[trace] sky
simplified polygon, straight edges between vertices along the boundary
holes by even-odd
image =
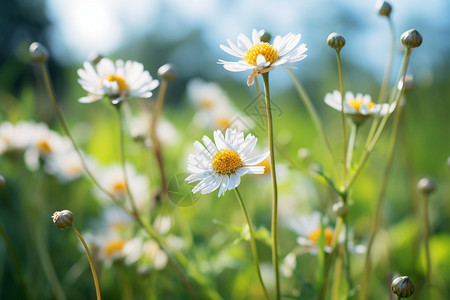
[[[307,53],[312,62],[319,61],[326,49],[326,37],[332,32],[337,32],[346,37],[347,45],[345,49],[356,63],[379,73],[386,60],[389,47],[389,32],[386,20],[375,12],[375,1],[369,0],[246,0],[116,0],[48,0],[48,16],[53,24],[50,31],[51,47],[59,61],[78,64],[88,57],[89,53],[96,52],[108,55],[127,43],[132,43],[135,39],[153,35],[169,41],[181,39],[194,30],[200,31],[209,48],[204,50],[214,54],[219,58],[230,60],[230,56],[220,50],[219,45],[224,44],[228,38],[235,42],[239,32],[250,36],[253,28],[266,29],[274,35],[284,35],[290,32],[303,34],[301,42],[306,44],[309,49]],[[450,21],[447,14],[450,10],[450,0],[391,0],[393,10],[391,16],[394,22],[398,36],[408,29],[415,28],[423,35],[424,41],[417,59],[422,62],[417,68],[429,68],[424,73],[430,72],[429,67],[443,56],[447,59],[449,49]],[[133,59],[131,56],[123,59]]]

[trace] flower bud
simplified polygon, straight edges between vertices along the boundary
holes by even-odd
[[[414,29],[410,29],[402,34],[401,37],[401,41],[403,45],[407,48],[415,48],[420,46],[423,40],[422,37],[418,31]]]
[[[345,216],[347,214],[348,210],[347,206],[342,202],[340,201],[335,203],[334,203],[332,207],[333,212],[338,216],[341,217]]]
[[[404,298],[410,297],[414,292],[414,286],[412,282],[409,278],[408,276],[402,276],[393,280],[391,287],[392,290],[394,294],[395,294],[399,297]]]
[[[175,66],[172,64],[165,64],[159,68],[157,73],[158,75],[158,76],[167,81],[172,81],[176,79],[177,75]]]
[[[56,225],[58,228],[63,229],[67,228],[71,226],[72,226],[73,218],[74,218],[72,212],[68,210],[65,210],[61,211],[56,211],[52,216],[53,221]]]
[[[329,46],[339,52],[346,43],[345,38],[341,35],[337,33],[334,32],[329,35],[327,39],[327,43]]]
[[[49,53],[46,47],[42,45],[43,44],[37,42],[33,42],[30,46],[29,48],[30,56],[32,62],[43,63],[47,61],[49,57]]]
[[[266,31],[263,29],[258,32],[260,37],[261,42],[264,42],[269,43],[271,39],[271,34]]]
[[[382,0],[378,0],[376,4],[376,10],[377,10],[379,15],[389,17],[392,10],[392,6],[387,2]]]
[[[1,174],[0,176],[0,188],[2,188],[5,184],[5,179]]]
[[[417,184],[417,187],[419,191],[426,195],[431,194],[436,188],[436,183],[433,179],[424,177],[426,178],[424,178],[420,179]]]

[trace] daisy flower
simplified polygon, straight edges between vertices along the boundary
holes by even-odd
[[[105,96],[110,97],[114,105],[118,103],[128,96],[139,98],[150,98],[154,89],[159,85],[159,81],[152,78],[149,72],[144,70],[143,66],[140,62],[118,60],[114,63],[111,59],[103,58],[94,66],[88,62],[84,62],[83,68],[78,70],[79,79],[78,81],[84,90],[88,91],[88,96],[80,98],[78,102],[85,103],[90,103],[99,100]]]
[[[241,59],[235,62],[226,61],[219,59],[219,64],[223,64],[224,68],[232,72],[247,71],[252,71],[247,81],[248,86],[253,85],[255,79],[258,74],[269,72],[277,66],[281,66],[302,60],[306,57],[305,53],[307,50],[305,43],[295,48],[301,39],[301,34],[295,34],[289,33],[283,37],[277,35],[274,40],[273,45],[266,42],[262,42],[259,34],[257,30],[253,28],[252,36],[252,40],[243,34],[239,34],[237,40],[237,45],[227,39],[229,47],[224,45],[220,45],[221,49],[231,55]]]
[[[264,153],[252,158],[247,158],[253,150],[258,139],[249,133],[244,139],[244,133],[228,128],[224,135],[220,130],[214,131],[214,144],[208,136],[203,136],[204,147],[198,140],[193,144],[198,154],[197,156],[190,154],[188,157],[188,164],[187,171],[192,174],[185,179],[189,183],[200,181],[192,190],[193,193],[201,192],[203,194],[210,193],[220,187],[218,195],[219,197],[229,190],[236,188],[240,183],[240,177],[246,174],[264,174],[264,166],[255,166],[268,156],[269,152]]]
[[[190,80],[187,86],[187,92],[189,100],[198,108],[202,110],[209,111],[232,105],[228,97],[224,91],[217,83],[211,82],[206,82],[200,78],[197,78]]]
[[[360,123],[366,119],[370,115],[378,114],[384,115],[393,111],[396,105],[382,104],[376,104],[371,101],[371,95],[364,95],[360,93],[356,94],[356,97],[352,92],[348,92],[345,94],[344,105],[344,113],[348,114],[356,123]],[[324,100],[326,104],[335,109],[341,112],[342,106],[341,93],[336,90],[331,93],[327,93]]]

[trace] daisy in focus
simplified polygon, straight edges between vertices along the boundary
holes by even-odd
[[[145,71],[143,66],[140,62],[117,60],[115,63],[111,60],[107,58],[102,58],[95,66],[88,62],[84,62],[83,67],[77,72],[80,77],[78,81],[84,90],[88,91],[88,96],[80,98],[78,102],[85,103],[89,103],[97,101],[106,96],[110,98],[113,104],[117,104],[129,96],[137,98],[150,98],[154,89],[159,86],[159,80],[153,79],[148,71]]]
[[[251,158],[248,157],[255,147],[258,139],[249,133],[244,139],[244,133],[228,128],[224,135],[220,130],[214,131],[214,144],[208,136],[203,137],[204,146],[198,141],[194,142],[194,146],[199,155],[189,155],[187,170],[191,175],[185,179],[189,183],[200,181],[192,190],[193,193],[201,192],[203,194],[210,193],[220,187],[218,195],[219,197],[229,190],[236,188],[240,183],[240,177],[246,174],[264,174],[264,166],[256,166],[269,155],[269,151]]]
[[[236,62],[225,61],[220,58],[218,63],[223,65],[225,69],[234,72],[247,71],[251,71],[247,81],[248,86],[253,85],[254,81],[258,74],[269,72],[278,66],[285,65],[302,60],[307,56],[304,54],[307,50],[305,43],[295,48],[301,39],[301,34],[295,34],[289,33],[283,37],[277,35],[274,40],[273,45],[269,43],[261,41],[260,35],[256,29],[252,30],[252,40],[243,34],[239,34],[237,40],[237,45],[230,41],[232,40],[227,40],[229,47],[224,45],[220,45],[221,49],[231,55],[241,59]]]
[[[382,104],[376,104],[371,101],[371,96],[366,94],[366,95],[359,93],[355,95],[351,92],[346,92],[344,100],[344,113],[349,115],[355,123],[360,124],[369,116],[377,114],[381,114],[382,116],[388,113],[391,113],[395,107],[394,104],[390,106],[386,103]],[[341,94],[337,89],[331,93],[327,93],[324,100],[326,104],[335,109],[339,111],[343,110],[342,109],[342,103]]]

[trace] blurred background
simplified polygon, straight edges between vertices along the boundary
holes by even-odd
[[[266,30],[274,36],[301,32],[301,40],[308,48],[306,59],[296,64],[293,70],[311,97],[324,122],[330,141],[339,143],[341,135],[338,115],[323,103],[324,94],[338,88],[338,82],[335,53],[326,44],[327,35],[335,31],[346,37],[346,45],[340,53],[343,60],[345,90],[370,94],[376,100],[388,57],[390,39],[388,22],[375,11],[375,1],[345,0],[290,1],[232,0],[135,0],[119,1],[97,0],[16,0],[0,2],[0,121],[34,120],[58,128],[54,111],[39,79],[39,71],[30,64],[27,48],[35,40],[47,46],[50,52],[49,69],[58,99],[66,112],[70,123],[75,124],[81,120],[101,129],[88,131],[82,126],[75,133],[86,149],[105,164],[118,158],[100,146],[117,143],[116,136],[108,139],[102,135],[110,129],[109,111],[100,106],[84,106],[76,102],[85,93],[77,82],[77,70],[93,52],[112,58],[140,61],[155,78],[158,67],[166,63],[173,63],[178,69],[178,79],[169,85],[164,114],[180,131],[188,128],[178,145],[167,154],[167,160],[177,161],[169,166],[169,174],[183,173],[185,146],[205,134],[211,135],[211,130],[190,131],[186,124],[191,122],[196,109],[187,100],[186,87],[191,79],[198,78],[219,83],[239,110],[244,111],[255,98],[255,90],[246,86],[247,72],[230,73],[217,64],[218,59],[233,60],[218,47],[229,39],[234,42],[240,32],[250,37],[253,28]],[[418,263],[419,267],[409,268],[420,255],[415,252],[408,256],[419,229],[414,227],[419,198],[414,185],[420,177],[429,176],[438,181],[438,189],[431,206],[432,230],[435,236],[434,245],[437,286],[450,282],[450,263],[444,254],[450,250],[450,161],[450,59],[450,0],[392,0],[392,17],[397,37],[396,52],[391,80],[391,88],[398,73],[402,57],[401,34],[411,28],[417,29],[423,37],[423,44],[413,51],[408,70],[414,77],[415,89],[406,96],[406,107],[400,130],[398,149],[387,194],[390,201],[385,204],[385,226],[392,239],[390,263],[396,271],[411,272],[423,278],[423,262]],[[282,113],[276,119],[276,132],[287,156],[296,157],[299,148],[309,147],[318,161],[324,154],[314,128],[285,70],[280,68],[271,72],[272,98]],[[355,235],[365,236],[370,227],[370,219],[381,171],[377,166],[384,164],[388,138],[380,142],[379,153],[373,155],[371,165],[355,189],[354,198],[363,200],[355,201],[351,220],[355,226]],[[50,210],[63,209],[62,204],[87,213],[78,217],[81,224],[100,212],[100,206],[88,203],[92,197],[85,183],[83,191],[57,190],[52,194],[60,197],[49,204]],[[0,218],[7,232],[18,237],[24,232],[17,226],[18,215],[23,207],[14,201],[19,199],[20,183],[9,189],[0,190]],[[0,241],[0,299],[14,299],[16,285],[9,286],[14,270],[9,262],[4,246]],[[215,196],[202,201],[199,211],[210,211],[211,216],[192,225],[206,241],[211,233],[198,224],[210,224],[212,218],[218,217],[226,206],[212,207],[211,201]],[[0,174],[15,181],[21,174],[0,155]],[[38,273],[39,267],[32,264],[33,256],[21,248],[20,253],[30,275]],[[57,232],[59,238],[49,237],[50,244],[64,250],[63,237],[69,234]],[[92,289],[88,278],[76,284],[80,294]],[[262,216],[254,218],[256,223],[266,224],[270,220]],[[60,257],[54,264],[67,268],[67,261]],[[194,219],[195,211],[183,211],[189,220]],[[79,257],[78,249],[72,249],[66,256]],[[379,276],[376,285],[383,287],[385,277]],[[324,205],[320,200],[312,205],[318,210]],[[450,295],[449,286],[445,285],[444,297]],[[87,131],[93,141],[82,140]],[[14,242],[20,249],[21,241],[17,237]],[[236,283],[235,291],[246,289]],[[395,239],[396,234],[406,237],[400,241]],[[71,286],[72,282],[62,282],[65,287]]]

